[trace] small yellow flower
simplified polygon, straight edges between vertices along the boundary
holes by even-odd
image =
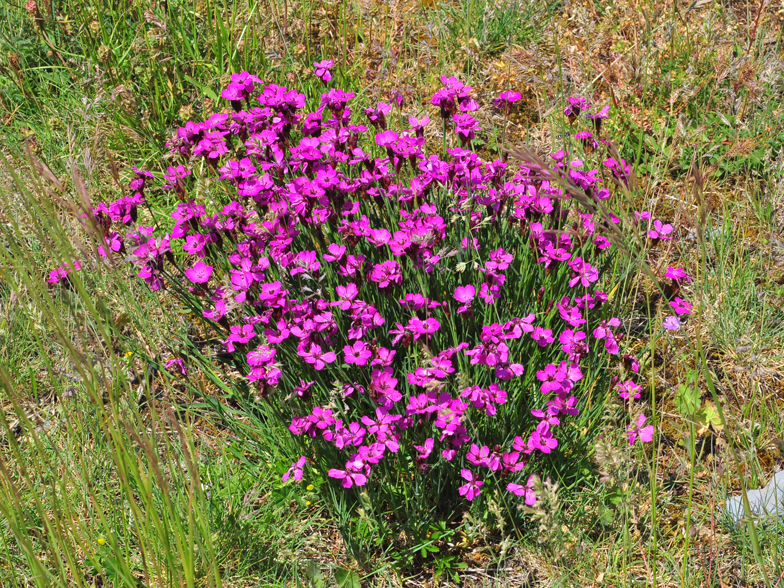
[[[102,537],[100,537],[97,541],[99,545],[104,546],[106,542],[104,538]]]
[[[125,357],[126,359],[130,359],[133,355],[133,352],[131,351],[129,351],[125,353]]]
[[[306,501],[306,506],[310,506],[311,505],[311,501]]]
[[[315,487],[311,484],[306,487],[307,492],[308,491],[312,491],[314,488]]]

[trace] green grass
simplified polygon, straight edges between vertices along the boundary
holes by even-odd
[[[668,265],[688,267],[698,275],[690,295],[701,312],[677,337],[661,331],[662,297],[650,279],[622,284],[616,304],[635,309],[630,322],[647,382],[646,396],[663,433],[653,448],[629,450],[611,404],[598,420],[608,445],[588,448],[580,480],[548,495],[517,538],[503,541],[496,521],[464,521],[459,534],[431,542],[440,550],[405,567],[406,554],[378,556],[358,574],[371,585],[396,585],[459,573],[480,585],[776,586],[784,572],[782,523],[734,526],[713,511],[725,496],[764,484],[783,459],[776,445],[784,438],[784,360],[782,213],[782,24],[772,7],[757,14],[761,5],[577,2],[568,5],[464,0],[449,2],[161,2],[68,2],[39,4],[40,19],[10,2],[0,6],[0,222],[0,586],[288,586],[333,583],[336,569],[357,569],[316,491],[282,484],[289,439],[263,418],[245,419],[222,386],[228,369],[201,355],[209,376],[188,381],[150,372],[173,352],[200,355],[181,313],[165,308],[120,265],[77,278],[73,290],[55,294],[42,281],[48,271],[88,247],[76,220],[82,198],[115,198],[131,164],[160,165],[171,130],[218,108],[217,95],[231,72],[246,70],[317,97],[321,87],[309,72],[312,60],[335,58],[340,83],[369,104],[400,88],[415,113],[443,75],[461,74],[485,99],[509,87],[524,90],[526,107],[502,137],[485,136],[489,150],[506,141],[560,149],[566,128],[557,113],[564,96],[582,92],[619,107],[610,128],[626,161],[636,161],[640,189],[630,192],[628,206],[676,220],[689,229],[687,238],[656,249],[645,260],[659,280]],[[702,407],[715,404],[725,417],[707,428],[677,410],[674,390],[694,373]],[[694,163],[705,175],[702,201],[692,186]],[[167,203],[161,197],[150,212],[161,214]],[[23,147],[47,168],[32,164]]]

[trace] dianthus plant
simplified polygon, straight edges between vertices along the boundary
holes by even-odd
[[[595,408],[606,394],[598,383],[606,366],[619,352],[620,320],[610,315],[604,270],[612,265],[610,197],[613,187],[625,182],[629,167],[611,158],[593,170],[574,153],[554,152],[547,166],[506,158],[486,159],[473,149],[481,125],[472,114],[479,107],[473,89],[449,77],[431,99],[434,131],[446,128],[447,137],[426,141],[429,117],[420,113],[401,128],[389,128],[389,103],[356,111],[350,93],[334,87],[321,95],[317,108],[305,112],[306,96],[243,72],[234,76],[223,96],[233,108],[179,129],[169,148],[181,160],[164,172],[164,187],[179,198],[166,231],[137,222],[137,207],[153,193],[151,175],[137,170],[129,196],[94,209],[94,219],[106,235],[101,254],[127,253],[148,286],[197,308],[269,412],[284,422],[298,450],[284,480],[315,482],[350,514],[361,495],[366,511],[393,532],[421,533],[434,518],[451,519],[467,509],[482,509],[489,498],[506,505],[536,502],[531,475],[580,460],[583,420],[592,393]],[[602,149],[597,121],[608,116],[581,99],[570,99],[568,119],[588,120],[591,145],[580,154]],[[507,92],[494,104],[503,116],[519,95]],[[194,191],[194,175],[203,189]]]

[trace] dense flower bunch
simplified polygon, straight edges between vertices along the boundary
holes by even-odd
[[[571,195],[575,189],[607,211],[612,187],[629,179],[630,170],[623,160],[608,159],[596,170],[566,151],[551,154],[551,168],[506,159],[484,160],[471,148],[482,125],[471,115],[479,106],[472,88],[449,76],[431,99],[455,146],[442,153],[429,151],[425,136],[429,116],[410,117],[406,128],[390,129],[390,103],[364,109],[365,126],[352,108],[353,93],[332,87],[322,94],[317,109],[305,113],[306,95],[244,73],[234,75],[223,95],[233,109],[181,127],[168,147],[183,160],[164,174],[165,186],[180,199],[166,232],[135,223],[151,175],[137,170],[128,196],[92,211],[106,238],[100,254],[127,253],[150,289],[166,289],[196,305],[223,335],[223,345],[250,382],[283,419],[303,450],[283,479],[301,480],[310,466],[346,488],[371,485],[385,500],[418,475],[434,488],[433,500],[446,501],[456,494],[472,502],[489,487],[499,487],[533,504],[536,462],[560,449],[563,423],[581,412],[581,387],[596,380],[606,362],[619,354],[620,319],[608,315],[608,295],[598,288],[614,250],[605,227],[619,219],[586,211]],[[583,116],[594,130],[576,133],[587,153],[601,147],[600,124],[608,109],[594,111],[585,99],[571,97],[565,114],[573,121]],[[188,185],[193,169],[212,179],[210,197],[196,202]],[[628,437],[650,442],[652,430],[642,415]],[[510,90],[493,102],[502,115],[521,95]],[[329,87],[331,60],[315,63],[317,77]],[[635,395],[635,383],[621,385],[621,394]],[[186,374],[184,363],[172,360],[170,368]],[[657,238],[667,238],[666,228],[656,225]]]

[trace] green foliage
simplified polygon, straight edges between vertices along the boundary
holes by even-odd
[[[535,36],[537,32],[535,25],[536,19],[541,18],[552,8],[539,3],[526,0],[460,0],[456,3],[446,2],[440,3],[444,42],[447,47],[459,47],[469,55],[495,55],[501,52],[511,43],[518,43]]]
[[[694,371],[687,372],[687,381],[677,386],[675,398],[675,405],[679,413],[685,417],[695,417],[701,406],[701,394],[697,385],[699,380],[699,373]]]

